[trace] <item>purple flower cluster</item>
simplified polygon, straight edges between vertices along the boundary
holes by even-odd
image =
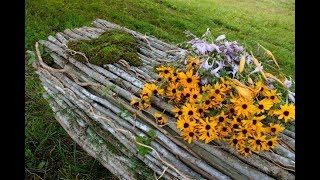
[[[230,42],[225,39],[226,37],[225,35],[221,35],[216,38],[213,42],[209,42],[205,39],[209,39],[211,34],[208,30],[201,38],[199,38],[190,33],[194,38],[186,43],[191,45],[192,49],[191,49],[193,53],[198,56],[203,57],[208,57],[202,63],[199,68],[206,72],[208,72],[212,75],[219,78],[221,76],[220,71],[225,70],[227,74],[231,74],[233,78],[234,78],[239,68],[239,64],[242,57],[245,56],[247,65],[252,62],[252,57],[245,51],[244,47],[240,45],[237,41]],[[205,84],[210,82],[209,78],[203,78],[201,83]],[[256,68],[252,73],[258,72],[260,70]],[[186,54],[184,51],[179,54]]]

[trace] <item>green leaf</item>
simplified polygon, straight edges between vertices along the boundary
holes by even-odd
[[[36,55],[34,51],[27,50],[26,52],[28,57],[28,64],[30,65],[35,62],[37,61]]]
[[[46,164],[46,163],[47,162],[43,161],[39,163],[38,168],[39,169],[41,170]]]
[[[157,137],[155,131],[154,130],[150,130],[146,133],[150,136],[151,136],[151,140],[152,138],[153,140]]]
[[[115,89],[117,87],[114,85],[111,85],[103,87],[102,92],[103,90],[102,95],[105,96],[106,95],[108,91]]]

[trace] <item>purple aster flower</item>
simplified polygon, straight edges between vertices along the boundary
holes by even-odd
[[[290,91],[287,92],[289,92],[288,96],[291,101],[291,102],[295,103],[295,93],[294,93]]]
[[[287,89],[289,89],[292,85],[292,80],[289,81],[288,79],[285,79],[284,84]],[[290,79],[291,79],[291,78],[290,77]]]
[[[208,83],[208,79],[206,78],[201,78],[200,82],[203,86],[204,85]]]
[[[253,70],[255,71],[250,72],[249,75],[251,75],[252,74],[260,71],[259,68],[259,67],[257,67]],[[262,67],[261,63],[259,63],[260,65],[260,68],[263,69],[263,65]]]
[[[220,41],[226,38],[227,37],[223,34],[219,36],[218,36],[215,41]]]
[[[226,65],[222,62],[224,61],[219,61],[221,62],[217,61],[216,62],[218,65],[218,67],[214,69],[211,70],[210,73],[215,75],[216,77],[220,77],[219,73],[217,72],[225,66]]]
[[[233,79],[234,77],[237,72],[239,68],[240,67],[236,64],[232,64],[233,70],[232,71],[228,71],[227,74],[231,74],[230,73],[233,75]]]
[[[208,59],[204,61],[203,61],[201,65],[200,64],[200,68],[202,68],[207,71],[208,69],[212,67],[214,63],[213,63],[210,65],[209,66]]]

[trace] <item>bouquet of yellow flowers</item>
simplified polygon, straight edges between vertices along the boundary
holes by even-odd
[[[146,109],[151,107],[150,96],[156,96],[167,99],[176,107],[170,110],[175,113],[176,123],[176,127],[181,131],[181,135],[189,144],[194,140],[203,140],[205,144],[215,140],[224,140],[241,153],[246,156],[256,152],[274,149],[278,144],[279,139],[277,134],[285,129],[285,124],[295,119],[294,91],[290,90],[293,81],[287,78],[281,79],[265,71],[263,67],[265,65],[236,42],[232,42],[226,41],[224,34],[214,39],[209,30],[200,39],[189,33],[187,33],[195,38],[187,42],[185,48],[175,62],[159,66],[154,69],[158,75],[158,83],[146,83],[138,99],[133,99],[131,104],[141,109]],[[155,120],[158,124],[163,125],[167,124],[167,119],[160,113],[154,114]],[[259,45],[266,53],[267,57],[271,57],[275,65],[279,66],[273,55],[270,51]]]

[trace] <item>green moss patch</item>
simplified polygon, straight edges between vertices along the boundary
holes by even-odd
[[[104,33],[98,38],[90,40],[69,41],[67,45],[71,49],[80,52],[84,53],[88,58],[90,63],[100,66],[104,64],[108,64],[117,62],[118,60],[123,59],[127,61],[130,65],[135,66],[141,66],[142,62],[139,58],[137,54],[138,44],[133,36],[125,32],[118,30],[114,30],[112,31],[108,31]],[[85,62],[86,61],[84,57],[78,54],[73,57],[77,60],[81,62]]]

